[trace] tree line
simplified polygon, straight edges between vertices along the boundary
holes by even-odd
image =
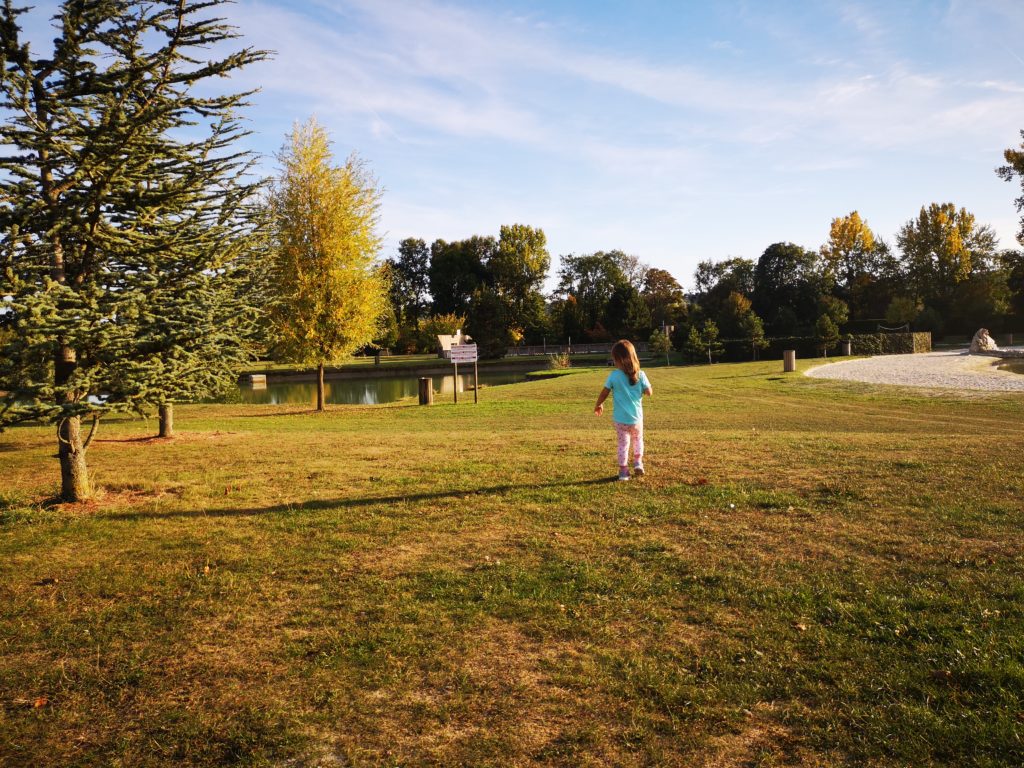
[[[668,334],[670,346],[698,357],[724,339],[747,340],[753,356],[769,337],[813,336],[828,344],[846,331],[875,331],[879,327],[903,327],[935,333],[972,333],[980,325],[1024,329],[1024,255],[1018,250],[998,250],[994,232],[964,208],[948,203],[931,203],[897,232],[895,249],[875,233],[857,211],[832,220],[828,241],[815,251],[787,242],[773,243],[756,259],[740,258],[700,262],[693,277],[693,290],[687,294],[674,276],[619,250],[561,256],[556,289],[547,297],[540,293],[549,259],[543,231],[522,225],[502,227],[499,238],[478,236],[455,242],[409,238],[399,244],[397,255],[386,262],[391,307],[377,344],[405,351],[433,349],[435,333],[464,328],[493,356],[518,343],[607,342],[623,336],[665,345],[659,336]]]

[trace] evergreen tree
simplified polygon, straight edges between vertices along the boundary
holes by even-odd
[[[324,365],[336,362],[374,340],[387,307],[387,287],[383,272],[376,260],[382,242],[375,231],[381,191],[360,160],[353,156],[342,166],[334,167],[327,132],[314,120],[294,128],[279,158],[283,169],[274,186],[269,205],[274,235],[273,272],[276,295],[270,309],[277,343],[276,353],[283,359],[318,366],[317,411],[324,410]]]
[[[691,361],[699,359],[704,353],[703,341],[699,327],[695,323],[689,327],[683,346],[683,350]]]
[[[655,329],[650,335],[649,344],[649,351],[654,355],[659,357],[664,356],[666,365],[670,364],[669,355],[672,349],[672,345],[668,336],[659,329]]]
[[[823,356],[827,358],[827,352],[829,348],[834,346],[839,341],[839,331],[837,326],[830,316],[823,313],[817,320],[815,324],[815,336],[821,348]]]
[[[714,357],[720,354],[723,348],[719,340],[719,330],[715,322],[709,319],[704,321],[700,328],[695,324],[690,326],[684,349],[691,358],[696,358],[706,354],[709,364],[713,362]]]
[[[147,2],[62,2],[52,22],[56,32],[52,51],[38,57],[22,39],[19,18],[27,9],[15,9],[8,0],[0,10],[0,98],[5,115],[0,140],[10,151],[0,159],[0,249],[2,313],[16,333],[0,355],[0,376],[9,390],[0,418],[0,425],[38,418],[56,424],[61,472],[61,497],[71,502],[91,494],[85,455],[101,414],[212,392],[234,373],[225,361],[243,347],[236,292],[221,281],[243,277],[236,262],[250,233],[244,206],[254,190],[246,184],[249,157],[233,147],[244,134],[234,114],[247,94],[201,96],[208,78],[225,77],[266,54],[248,48],[211,61],[205,53],[237,36],[209,11],[222,1],[154,0]],[[89,438],[82,439],[81,417],[93,418]]]
[[[751,344],[752,360],[757,360],[758,350],[768,347],[768,342],[766,338],[762,320],[753,311],[749,311],[742,319],[740,325],[740,330],[743,338]]]

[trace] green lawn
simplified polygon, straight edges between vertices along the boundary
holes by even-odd
[[[1003,766],[1024,764],[1024,397],[950,397],[784,376],[775,362],[648,370],[656,395],[647,405],[648,477],[614,484],[614,431],[590,412],[607,368],[482,391],[480,405],[337,407],[320,415],[291,406],[198,406],[177,408],[177,439],[154,441],[155,424],[131,420],[105,421],[88,457],[104,496],[85,506],[49,506],[58,471],[51,428],[16,428],[0,436],[0,765],[561,766]]]

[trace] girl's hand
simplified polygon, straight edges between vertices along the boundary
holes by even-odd
[[[600,416],[603,414],[603,404],[601,405],[597,405],[594,410],[595,415]]]

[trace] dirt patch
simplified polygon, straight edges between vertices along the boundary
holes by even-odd
[[[761,766],[776,766],[827,765],[818,754],[812,760],[804,754],[790,730],[777,721],[774,706],[767,704],[761,704],[746,713],[747,720],[735,732],[710,738],[705,746],[706,755],[695,759],[693,765],[702,768],[735,768]]]

